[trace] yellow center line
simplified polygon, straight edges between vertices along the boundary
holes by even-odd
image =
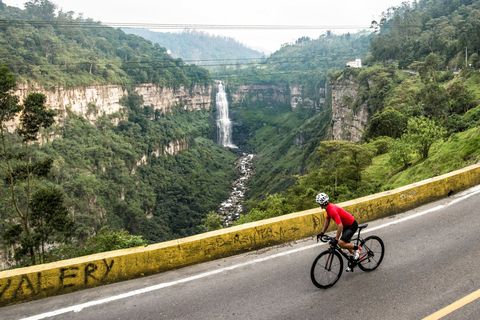
[[[479,298],[480,298],[480,289],[458,300],[453,303],[434,313],[422,319],[423,320],[435,320],[440,319],[445,316],[462,307],[469,303],[470,303]]]

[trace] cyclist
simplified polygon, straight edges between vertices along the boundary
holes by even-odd
[[[362,250],[362,246],[357,246],[350,242],[352,237],[358,229],[358,223],[352,215],[342,208],[330,202],[329,201],[329,197],[324,193],[320,193],[316,195],[316,201],[326,212],[326,218],[321,232],[316,236],[319,238],[324,235],[325,232],[328,228],[331,219],[333,219],[337,225],[337,230],[335,240],[333,240],[333,246],[337,243],[341,248],[346,249],[353,255],[354,259],[358,259]],[[352,271],[348,267],[347,272]]]

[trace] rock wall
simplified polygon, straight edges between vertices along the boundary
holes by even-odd
[[[321,88],[311,96],[305,93],[305,90],[303,86],[298,84],[291,84],[283,86],[275,85],[262,85],[257,84],[253,85],[242,85],[230,92],[230,98],[233,105],[241,105],[262,103],[264,106],[285,105],[289,105],[292,111],[300,107],[314,109],[318,110],[323,107],[326,100],[325,97],[326,92],[325,88]]]
[[[195,85],[189,90],[183,87],[177,89],[160,87],[152,84],[144,84],[136,87],[135,90],[139,95],[143,96],[144,104],[148,106],[152,106],[155,110],[160,110],[164,113],[170,112],[175,107],[180,107],[190,111],[201,110],[209,110],[212,103],[212,86],[203,86]]]
[[[48,106],[58,111],[58,117],[65,117],[68,111],[84,117],[94,123],[101,116],[114,114],[122,111],[124,108],[120,103],[120,99],[128,93],[126,89],[118,85],[105,85],[70,88],[57,87],[51,90],[48,90],[38,86],[21,84],[18,89],[13,93],[19,97],[21,101],[31,92],[39,92],[45,94]],[[143,84],[135,87],[134,91],[143,96],[145,105],[151,106],[156,110],[160,110],[164,113],[169,113],[174,107],[180,107],[190,111],[199,110],[209,110],[212,102],[212,87],[196,85],[190,89],[183,87],[177,89],[160,87],[154,84]]]
[[[272,106],[280,104],[283,105],[290,105],[290,92],[287,86],[267,85],[253,84],[255,85],[241,85],[234,89],[234,91],[230,91],[230,98],[233,105],[237,105],[256,104],[261,103],[266,106]]]
[[[175,155],[189,148],[189,144],[187,139],[179,139],[177,140],[171,141],[168,145],[162,146],[151,152],[149,156],[145,154],[137,161],[131,172],[132,175],[136,173],[137,168],[148,164],[149,158],[158,158],[162,156],[170,156]]]
[[[331,85],[332,123],[332,136],[333,140],[346,140],[356,142],[360,141],[366,128],[369,117],[368,106],[365,104],[355,107],[355,103],[358,93],[358,83],[352,78],[351,78],[332,81]]]

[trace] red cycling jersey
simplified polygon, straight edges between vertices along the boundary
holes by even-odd
[[[338,206],[331,203],[329,203],[326,207],[326,212],[328,216],[329,217],[334,220],[337,225],[342,224],[345,226],[349,226],[352,225],[355,220],[355,218],[349,213],[342,208]]]

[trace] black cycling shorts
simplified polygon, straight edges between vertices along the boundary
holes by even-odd
[[[341,236],[341,240],[347,243],[350,242],[351,239],[353,235],[354,235],[358,228],[358,224],[356,220],[350,226],[346,227],[344,225],[344,228]]]

